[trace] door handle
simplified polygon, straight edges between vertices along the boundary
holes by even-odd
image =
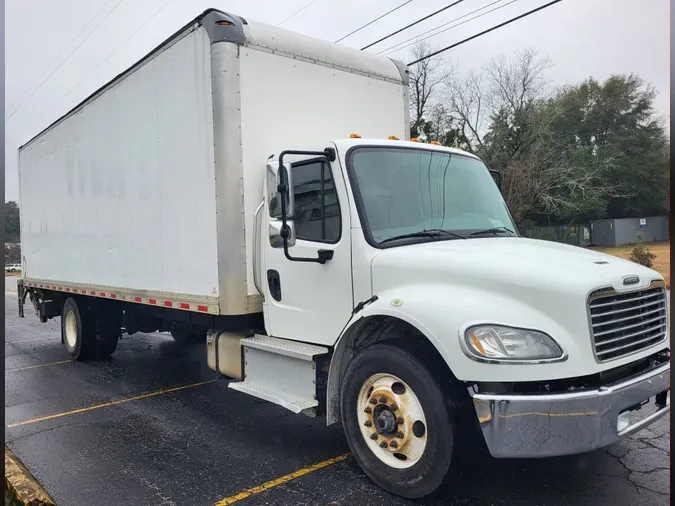
[[[277,301],[281,301],[281,289],[279,272],[271,269],[267,271],[267,276],[269,291],[273,299]]]

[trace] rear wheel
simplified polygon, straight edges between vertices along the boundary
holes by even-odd
[[[408,498],[419,498],[430,494],[440,487],[449,470],[455,448],[456,425],[453,419],[453,410],[446,393],[421,361],[411,352],[390,344],[376,344],[368,347],[353,357],[346,368],[341,386],[340,399],[342,421],[352,453],[364,472],[381,487],[395,494]]]
[[[98,357],[105,357],[111,355],[115,351],[121,336],[122,311],[115,306],[111,305],[107,306],[99,306],[98,322],[97,323],[98,330],[96,338],[96,353]]]
[[[204,341],[206,337],[206,331],[195,327],[188,323],[178,322],[174,322],[170,331],[173,338],[178,344],[189,344]]]
[[[62,339],[64,346],[73,359],[78,360],[82,360],[90,358],[94,355],[96,340],[96,321],[91,314],[86,308],[81,308],[72,297],[66,300],[63,306],[61,323]]]

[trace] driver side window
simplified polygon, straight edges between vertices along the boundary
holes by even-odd
[[[314,160],[293,165],[293,175],[292,179],[295,211],[293,218],[295,225],[297,239],[316,242],[335,243],[340,239],[341,227],[340,209],[329,163],[323,160]]]

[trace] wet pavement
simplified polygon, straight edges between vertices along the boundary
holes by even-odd
[[[97,362],[71,362],[60,342],[59,318],[42,325],[28,309],[25,320],[17,317],[15,278],[6,278],[5,336],[5,443],[28,468],[60,506],[147,505],[213,505],[222,499],[236,497],[238,506],[269,505],[473,505],[669,505],[669,417],[663,418],[652,426],[607,449],[579,456],[549,459],[502,461],[480,456],[440,497],[412,502],[388,494],[371,483],[351,457],[322,468],[285,477],[291,473],[345,454],[349,450],[340,427],[326,427],[323,419],[310,419],[228,389],[226,379],[214,380],[215,374],[206,367],[204,344],[181,347],[167,334],[138,334],[123,339],[111,359]],[[271,481],[274,487],[248,497],[240,492]]]

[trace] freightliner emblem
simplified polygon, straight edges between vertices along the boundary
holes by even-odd
[[[637,276],[628,276],[624,278],[623,279],[623,285],[631,285],[639,283],[639,277]]]

